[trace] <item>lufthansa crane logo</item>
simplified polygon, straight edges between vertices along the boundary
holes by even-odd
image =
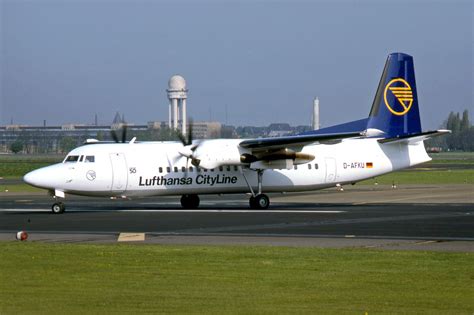
[[[96,179],[96,172],[93,170],[89,170],[86,174],[86,178],[90,181],[92,181]]]
[[[412,105],[413,101],[413,93],[411,87],[407,81],[401,78],[395,78],[390,81],[386,86],[384,92],[384,100],[385,104],[391,113],[398,116],[402,116],[406,114],[410,109]],[[387,97],[388,92],[392,94],[396,97],[391,103],[388,102]]]

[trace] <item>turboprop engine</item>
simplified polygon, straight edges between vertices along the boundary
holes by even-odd
[[[239,145],[240,140],[231,141],[227,140],[216,139],[214,140],[207,140],[196,147],[192,155],[192,164],[199,167],[207,169],[212,169],[224,165],[242,165],[241,156],[243,153]]]
[[[189,149],[189,152],[183,152],[180,154],[191,157],[191,163],[196,166],[207,169],[215,168],[224,165],[246,165],[252,168],[257,165],[261,168],[266,168],[265,165],[273,167],[277,164],[282,166],[282,168],[289,168],[295,165],[307,163],[316,158],[310,154],[302,152],[296,152],[289,149],[285,149],[257,152],[252,152],[239,146],[240,140],[232,141],[215,139],[217,140],[209,140]]]

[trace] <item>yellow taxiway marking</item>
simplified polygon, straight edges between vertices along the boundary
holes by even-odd
[[[117,241],[120,242],[139,241],[144,241],[145,239],[145,233],[120,233],[120,234]]]

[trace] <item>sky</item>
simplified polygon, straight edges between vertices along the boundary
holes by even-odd
[[[450,112],[467,110],[474,111],[473,14],[473,1],[243,1],[45,0],[0,0],[0,125],[11,124],[42,125],[45,119],[50,126],[71,123],[92,124],[96,113],[100,124],[110,124],[118,110],[130,123],[143,124],[149,121],[168,121],[167,83],[172,74],[181,74],[186,80],[188,90],[188,115],[195,120],[217,120],[227,124],[264,126],[276,122],[285,122],[294,125],[310,125],[313,97],[319,97],[321,126],[326,126],[367,117],[387,55],[392,52],[403,52],[414,56],[419,101],[423,129],[438,128]]]

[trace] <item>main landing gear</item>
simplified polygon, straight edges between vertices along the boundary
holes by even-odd
[[[185,194],[187,195],[182,195],[181,200],[181,204],[184,209],[195,209],[199,207],[200,200],[198,195],[194,194]]]
[[[53,204],[51,209],[52,209],[53,214],[60,214],[64,213],[65,209],[66,209],[65,205],[61,202],[58,202]]]
[[[258,194],[255,196],[251,196],[249,200],[250,208],[255,209],[266,209],[269,207],[270,203],[269,197],[267,195],[263,194]]]
[[[242,170],[241,172],[242,174],[252,195],[249,200],[249,204],[251,209],[266,209],[268,208],[270,204],[270,200],[268,196],[262,193],[262,182],[263,174],[264,170],[260,169],[258,169],[257,171],[256,169],[258,181],[258,189],[257,193],[255,193],[244,174]]]

